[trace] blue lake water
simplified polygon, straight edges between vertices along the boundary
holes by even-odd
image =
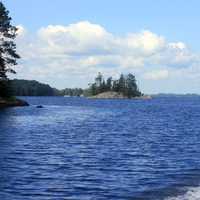
[[[26,97],[25,99],[32,105],[28,107],[1,109],[0,114],[0,200],[7,200],[134,200],[200,200],[200,97],[158,98],[151,100],[89,100],[82,98],[45,97]],[[38,109],[35,105],[44,105],[43,109]]]

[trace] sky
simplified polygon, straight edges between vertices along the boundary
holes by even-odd
[[[16,39],[17,47],[18,51],[21,56],[18,67],[16,66],[17,75],[12,77],[32,80],[33,79],[49,84],[54,87],[60,88],[73,87],[87,87],[88,83],[93,81],[94,77],[98,72],[102,72],[106,77],[111,76],[117,78],[120,73],[135,73],[140,89],[145,93],[200,93],[200,48],[199,44],[200,32],[200,25],[197,24],[200,20],[200,14],[199,10],[200,4],[200,0],[192,0],[188,1],[178,0],[171,1],[167,0],[103,0],[99,1],[89,0],[59,0],[55,1],[45,0],[4,0],[2,1],[10,12],[13,22],[18,28],[18,35]]]

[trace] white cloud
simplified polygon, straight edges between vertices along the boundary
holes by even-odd
[[[22,58],[20,62],[20,67],[16,68],[20,77],[32,79],[37,79],[41,81],[50,82],[54,81],[56,87],[65,87],[70,86],[71,77],[73,76],[77,86],[87,86],[88,81],[92,79],[96,73],[100,71],[107,75],[115,76],[120,73],[126,73],[131,72],[136,73],[137,77],[148,81],[155,80],[153,81],[165,80],[172,77],[179,76],[183,74],[189,78],[193,76],[195,73],[200,75],[200,59],[199,55],[195,54],[189,49],[185,43],[181,42],[168,42],[164,37],[150,31],[146,30],[136,33],[130,33],[124,36],[115,35],[109,32],[103,27],[97,24],[93,24],[87,21],[83,21],[66,26],[60,25],[50,25],[39,29],[37,33],[27,34],[27,30],[21,25],[18,26],[18,33],[17,42],[18,50]]]
[[[179,42],[175,43],[169,43],[169,47],[176,49],[183,50],[187,48],[185,44],[182,42]]]
[[[56,51],[60,53],[73,54],[81,54],[85,55],[93,53],[94,54],[98,54],[109,53],[110,49],[112,49],[112,34],[108,33],[104,28],[98,25],[89,23],[90,22],[85,21],[75,24],[71,24],[68,26],[53,26],[51,25],[47,27],[41,28],[38,32],[38,36],[41,41],[50,50]]]
[[[127,44],[127,48],[128,46],[130,50],[134,50],[136,49],[145,53],[155,53],[155,52],[164,48],[165,43],[165,39],[162,37],[155,34],[151,32],[146,30],[139,33],[129,34],[125,41]],[[124,39],[125,38],[121,39],[124,40]]]
[[[144,79],[152,80],[156,80],[165,79],[169,77],[169,73],[168,70],[156,70],[158,71],[154,71],[148,72],[143,75],[144,77]]]
[[[16,26],[18,30],[17,31],[17,37],[21,37],[25,36],[26,32],[27,32],[25,28],[21,25],[17,25],[19,26]]]

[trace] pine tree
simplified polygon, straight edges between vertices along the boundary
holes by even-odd
[[[113,83],[112,90],[115,92],[119,92],[119,80],[114,80]]]
[[[8,87],[9,83],[7,76],[8,73],[15,73],[15,72],[12,67],[18,63],[15,61],[21,57],[16,53],[16,45],[14,42],[15,37],[16,39],[17,33],[17,28],[11,24],[11,17],[9,17],[9,11],[7,11],[3,3],[1,1],[0,3],[0,96],[4,97],[10,95],[8,90],[9,86]]]
[[[118,88],[119,86],[119,91],[120,93],[124,93],[125,87],[126,87],[126,83],[125,78],[123,74],[121,74],[119,79],[119,83],[117,84],[119,84]]]
[[[112,77],[109,77],[106,82],[106,89],[107,91],[111,91],[112,89]]]
[[[137,96],[141,96],[141,94],[139,90],[138,89],[135,77],[133,74],[128,74],[126,80],[126,84],[125,95],[129,98],[135,97]]]
[[[100,92],[106,92],[106,84],[104,78],[100,87]]]

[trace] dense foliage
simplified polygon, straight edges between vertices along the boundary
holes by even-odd
[[[8,72],[9,73],[15,73],[15,72],[12,67],[18,63],[15,61],[21,57],[16,53],[16,45],[14,42],[14,40],[17,34],[17,28],[11,24],[11,17],[9,17],[9,13],[6,9],[2,2],[0,2],[0,96],[2,97],[6,97],[10,96],[9,81],[7,77]]]
[[[38,81],[20,80],[15,79],[10,81],[11,83],[12,94],[16,96],[56,96],[60,94],[60,92],[58,90],[51,87],[49,85],[37,82]]]
[[[69,96],[79,96],[83,95],[84,90],[80,88],[67,88],[65,89],[60,91],[60,93],[62,96],[66,96],[64,95]]]
[[[34,80],[23,80],[13,79],[15,80],[10,80],[10,89],[12,90],[12,94],[16,96],[65,96],[63,95],[72,96],[81,96],[83,93],[83,89],[79,88],[68,88],[61,90],[60,90],[53,88],[47,84],[45,84],[38,82]]]
[[[123,94],[123,96],[130,98],[140,96],[142,95],[138,88],[136,81],[135,76],[132,74],[125,75],[121,74],[119,79],[115,80],[114,81],[112,77],[107,78],[107,80],[106,81],[101,73],[100,72],[96,78],[95,77],[95,82],[91,84],[90,85],[88,92],[89,95],[96,95],[100,93],[111,91],[117,92],[118,93]]]

